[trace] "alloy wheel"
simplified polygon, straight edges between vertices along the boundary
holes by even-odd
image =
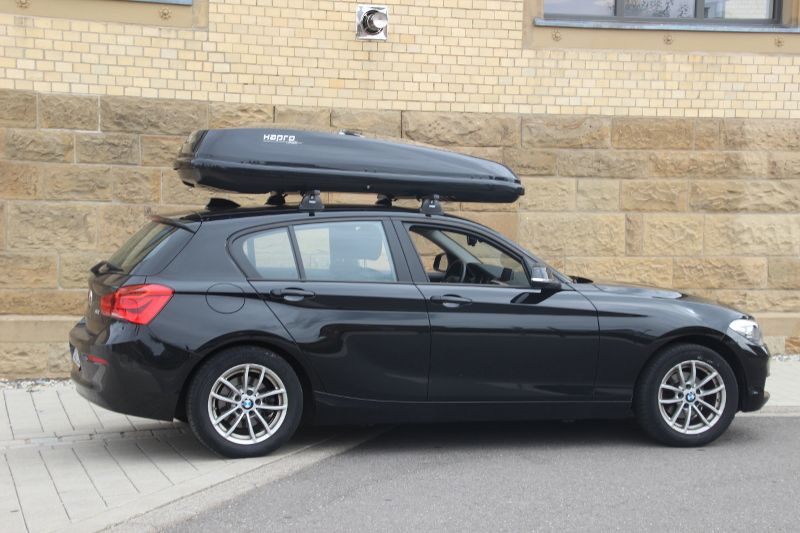
[[[210,391],[208,399],[208,415],[213,426],[217,433],[230,442],[247,445],[259,443],[271,437],[278,429],[285,419],[288,406],[288,396],[284,384],[275,372],[264,366],[257,364],[240,364],[229,369],[216,379]]]
[[[726,399],[726,388],[722,377],[716,369],[706,362],[698,360],[687,360],[676,364],[666,373],[659,386],[658,397],[659,408],[661,415],[670,428],[682,434],[694,435],[706,432],[719,421],[725,409]]]

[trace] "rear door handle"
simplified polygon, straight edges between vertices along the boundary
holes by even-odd
[[[431,302],[440,304],[448,308],[455,308],[468,305],[472,303],[471,299],[452,294],[446,294],[439,296],[433,296],[429,298]]]
[[[289,287],[291,288],[279,289],[273,289],[269,292],[271,296],[292,302],[298,302],[307,298],[312,298],[316,295],[314,292],[299,288]]]

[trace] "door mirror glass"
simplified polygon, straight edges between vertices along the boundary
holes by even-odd
[[[434,271],[443,273],[447,271],[448,261],[447,257],[445,253],[440,253],[435,256],[433,263],[433,267]]]
[[[546,289],[555,289],[560,287],[560,282],[554,277],[552,275],[548,268],[544,265],[534,263],[529,265],[531,276],[530,278],[531,286],[535,288]]]

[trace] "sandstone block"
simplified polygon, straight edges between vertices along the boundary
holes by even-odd
[[[486,114],[476,113],[451,113],[419,112],[409,111],[402,114],[403,136],[418,142],[436,145],[449,146],[515,146],[520,144],[520,117],[512,115]]]
[[[36,128],[36,93],[11,90],[0,89],[0,127]]]
[[[800,150],[800,123],[796,120],[765,120],[726,119],[722,122],[721,133],[722,145],[724,149],[733,150]]]
[[[326,108],[296,107],[294,106],[275,106],[275,123],[288,125],[299,124],[306,126],[330,127],[331,121],[330,117],[331,115],[330,109]]]
[[[644,219],[642,214],[626,214],[625,236],[626,240],[626,255],[643,255],[644,223]]]
[[[766,258],[746,257],[720,257],[718,258],[676,258],[673,270],[673,285],[678,288],[708,288],[712,289],[761,288],[767,287],[767,262]]]
[[[72,366],[72,360],[68,345],[63,342],[48,344],[49,348],[45,377],[54,378],[67,378],[70,374]]]
[[[448,147],[448,150],[472,156],[497,162],[503,162],[503,148],[499,147]]]
[[[478,223],[489,227],[511,239],[517,241],[519,233],[519,215],[514,212],[490,212],[484,211],[480,212],[461,213],[462,215]]]
[[[703,215],[654,214],[644,216],[643,255],[672,256],[684,255],[689,256],[699,255],[703,248]]]
[[[536,176],[541,175],[555,175],[556,171],[556,153],[552,151],[534,150],[526,148],[504,148],[502,152],[502,162],[516,173],[520,175]]]
[[[769,169],[768,173],[770,177],[783,178],[800,178],[800,152],[770,152],[768,156],[769,158]]]
[[[13,379],[41,377],[45,374],[50,353],[50,346],[46,343],[15,343],[1,342],[0,347],[0,378],[7,379]]]
[[[600,282],[614,282],[640,284],[661,287],[669,287],[672,282],[672,259],[620,257],[616,258],[577,258],[567,258],[566,263],[567,272],[571,275],[581,276]]]
[[[781,215],[741,214],[739,215],[707,215],[705,223],[705,255],[797,255],[800,244],[800,215]]]
[[[522,211],[567,211],[575,209],[576,199],[576,187],[575,180],[570,178],[529,178],[525,177],[521,179],[527,193],[519,199],[518,209]],[[499,204],[504,205],[514,206],[514,204]]]
[[[100,99],[100,123],[102,131],[115,132],[127,132],[157,134],[187,134],[194,130],[205,128],[208,123],[208,111],[206,103],[190,101],[154,99],[127,97],[107,96]]]
[[[143,135],[140,137],[142,165],[147,166],[153,166],[172,167],[173,164],[184,141],[186,140],[184,136]]]
[[[577,206],[578,210],[591,211],[617,211],[620,206],[620,189],[619,182],[615,180],[599,179],[580,179],[577,183]]]
[[[800,212],[800,180],[761,180],[755,181],[733,180],[704,180],[691,183],[690,206],[695,211],[738,212],[746,211],[757,212],[780,212],[795,213]]]
[[[97,250],[104,252],[113,252],[120,247],[149,220],[150,211],[146,207],[125,205],[103,205],[98,208],[98,235]]]
[[[651,180],[631,180],[622,182],[620,192],[620,207],[627,211],[686,211],[688,201],[688,182],[681,180]]]
[[[649,161],[648,154],[644,152],[617,150],[566,150],[558,152],[558,174],[562,176],[613,178],[642,178],[649,175]]]
[[[209,127],[216,128],[255,127],[266,126],[273,123],[274,109],[273,105],[253,104],[211,103],[209,109]]]
[[[5,237],[6,233],[6,207],[4,203],[0,202],[0,249],[4,249],[6,246],[6,241]]]
[[[552,213],[520,213],[520,242],[534,253],[549,256],[610,256],[623,255],[625,248],[625,217],[621,214]]]
[[[723,178],[727,179],[736,178],[766,177],[768,173],[768,154],[764,152],[655,152],[651,154],[651,175],[655,177],[696,178]]]
[[[78,133],[76,137],[76,147],[77,161],[81,163],[102,163],[125,164],[130,165],[139,163],[140,157],[140,149],[139,140],[137,135],[118,133]]]
[[[115,200],[127,203],[157,203],[160,199],[160,185],[161,171],[157,168],[125,167],[111,167],[109,175],[113,184],[113,196]]]
[[[0,253],[0,270],[3,274],[0,278],[0,289],[17,288],[47,288],[56,286],[57,270],[57,258],[55,254],[47,255],[11,253]]]
[[[770,257],[768,268],[768,284],[770,288],[796,289],[800,289],[800,257]]]
[[[800,355],[800,337],[788,337],[785,341],[785,348],[784,353],[787,355]]]
[[[64,165],[48,165],[39,169],[44,183],[43,194],[44,198],[55,200],[84,200],[109,201],[113,198],[111,167],[103,165]]]
[[[8,245],[11,250],[86,250],[94,247],[97,229],[95,211],[94,207],[78,204],[42,203],[16,203],[9,206],[9,225],[7,233]]]
[[[74,142],[73,134],[59,131],[37,130],[17,130],[11,129],[6,131],[6,144],[5,149],[6,157],[10,159],[52,162],[73,162]]]
[[[76,321],[76,317],[70,316],[54,316],[0,315],[0,342],[54,342],[63,343]]]
[[[522,120],[522,143],[525,147],[548,148],[608,148],[610,144],[611,120],[605,117],[591,116],[546,115],[525,117]]]
[[[0,198],[9,199],[34,199],[41,195],[43,185],[42,180],[42,165],[34,163],[16,162],[0,160]]]
[[[721,119],[697,119],[694,124],[695,128],[694,132],[695,150],[719,150],[721,147],[720,133],[721,127]]]
[[[385,110],[333,109],[331,115],[331,125],[337,129],[343,129],[372,134],[385,137],[401,137],[401,111]]]
[[[99,102],[98,97],[54,94],[39,94],[39,106],[40,128],[50,128],[84,130],[97,130],[99,125]]]
[[[85,289],[88,285],[89,269],[103,259],[107,259],[104,255],[92,252],[85,253],[61,253],[59,260],[59,287],[67,289]]]
[[[205,205],[211,196],[211,192],[205,189],[189,187],[182,182],[175,171],[164,169],[162,173],[161,183],[162,187],[162,203],[185,205]]]
[[[612,120],[612,144],[615,148],[630,149],[691,149],[693,145],[693,121],[689,119],[659,118],[631,118],[619,117]]]
[[[752,289],[748,290],[730,289],[721,289],[717,290],[695,290],[691,293],[718,301],[733,308],[747,313],[770,312],[796,312],[800,307],[800,290],[774,290]]]
[[[85,311],[86,303],[86,288],[80,290],[36,289],[18,289],[0,290],[0,314],[47,315],[81,315]]]

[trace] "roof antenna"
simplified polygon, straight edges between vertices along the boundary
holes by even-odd
[[[299,210],[309,211],[313,217],[314,212],[320,210],[324,209],[324,205],[320,197],[320,190],[314,190],[305,192],[299,206]]]
[[[443,210],[437,193],[432,196],[422,198],[422,202],[420,208],[420,212],[428,216],[435,215],[443,215]]]

